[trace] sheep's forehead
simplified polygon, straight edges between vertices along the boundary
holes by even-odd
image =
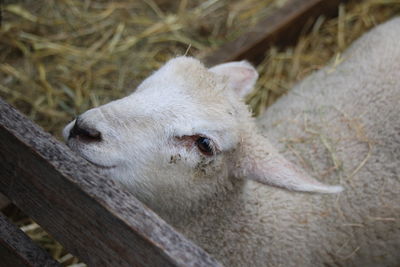
[[[146,118],[146,120],[153,121],[158,125],[175,123],[189,125],[196,123],[207,124],[224,127],[234,127],[237,120],[235,116],[238,112],[226,99],[215,97],[210,95],[192,96],[181,90],[176,90],[165,88],[165,90],[146,90],[133,94],[126,99],[126,103],[117,105],[126,115],[139,118]],[[128,108],[123,108],[124,105]]]
[[[207,68],[203,66],[201,62],[192,58],[181,57],[171,60],[142,83],[138,89],[138,91],[146,90],[149,91],[156,91],[161,94],[164,93],[173,94],[177,97],[184,98],[190,97],[197,101],[206,101],[217,100],[221,101],[224,97],[224,87],[225,85],[222,79],[211,72]],[[208,103],[209,105],[213,103]]]
[[[179,80],[182,79],[187,83],[191,83],[195,87],[207,88],[211,87],[215,87],[216,83],[216,78],[214,74],[209,71],[201,62],[193,58],[180,57],[169,61],[160,71],[161,72],[170,78]]]
[[[153,114],[152,117],[156,119],[167,116],[173,118],[177,116],[181,118],[188,117],[202,117],[205,119],[221,119],[221,116],[228,115],[236,113],[234,99],[226,94],[225,85],[223,81],[205,67],[197,60],[192,58],[181,57],[169,61],[169,62],[149,77],[140,85],[135,93],[130,96],[136,110],[149,114]]]

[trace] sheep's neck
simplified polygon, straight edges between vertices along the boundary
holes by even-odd
[[[231,190],[212,199],[206,201],[200,205],[196,209],[181,215],[178,220],[167,221],[188,237],[203,247],[204,242],[208,243],[210,239],[217,240],[225,236],[224,232],[231,230],[232,221],[236,218],[242,217],[242,214],[245,213],[245,198],[246,198],[244,190],[247,182],[244,180],[237,180]]]

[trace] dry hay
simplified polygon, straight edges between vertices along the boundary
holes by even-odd
[[[249,27],[281,6],[287,0],[236,0],[180,1],[154,0],[132,1],[125,0],[107,1],[50,0],[46,1],[5,1],[3,8],[3,19],[0,31],[0,96],[14,105],[47,130],[59,138],[62,127],[72,118],[87,109],[121,97],[132,91],[140,81],[169,58],[184,54],[190,45],[189,55],[199,55],[237,37]],[[321,16],[312,27],[311,33],[302,35],[296,46],[282,50],[272,48],[267,51],[265,59],[258,67],[260,78],[254,91],[248,99],[256,114],[260,112],[293,86],[296,81],[325,65],[333,57],[333,64],[340,59],[340,53],[354,40],[370,28],[400,13],[400,0],[366,0],[350,2],[340,6],[338,18],[327,20]],[[78,260],[68,253],[35,223],[13,210],[9,215],[25,232],[46,249],[65,266],[80,266]]]

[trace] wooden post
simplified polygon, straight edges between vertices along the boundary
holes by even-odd
[[[63,144],[59,142],[2,100],[0,98],[0,191],[51,234],[71,252],[90,266],[222,266],[201,249],[189,241],[136,199],[133,195],[125,191],[111,179],[107,179],[98,174],[97,170]]]

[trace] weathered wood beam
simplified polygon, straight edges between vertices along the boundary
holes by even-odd
[[[15,266],[22,267],[57,267],[62,266],[52,258],[40,247],[31,240],[27,235],[0,213],[0,266],[4,266],[11,267]]]
[[[0,99],[0,189],[9,199],[50,233],[72,253],[91,266],[222,266],[200,248],[192,243],[162,220],[158,216],[112,180],[101,177],[95,168],[52,137],[9,105]]]
[[[321,15],[332,16],[338,13],[338,5],[346,0],[289,0],[284,6],[249,30],[234,41],[226,43],[209,55],[205,57],[204,61],[210,66],[224,62],[240,60],[246,59],[256,64],[261,62],[267,49],[274,45],[283,46],[295,43],[306,24],[311,22]]]

